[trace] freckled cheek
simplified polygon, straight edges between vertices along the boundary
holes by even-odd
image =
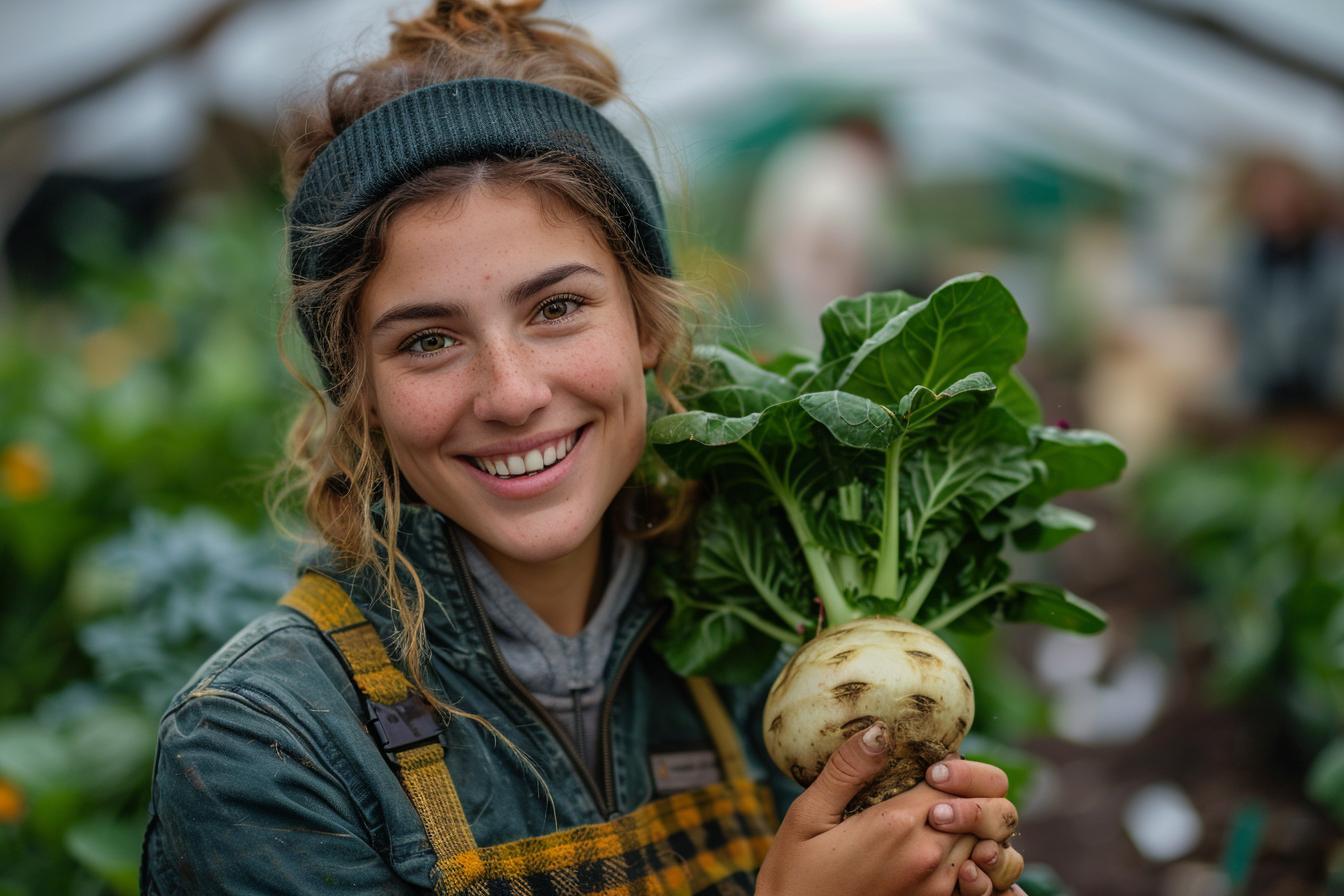
[[[409,447],[435,447],[447,438],[461,413],[461,401],[453,401],[454,391],[445,385],[428,388],[404,389],[390,389],[380,404],[383,427],[389,439]]]
[[[621,358],[614,358],[607,362],[590,360],[575,365],[570,381],[572,390],[587,403],[602,408],[607,424],[604,440],[612,458],[620,457],[632,467],[644,449],[646,420],[646,408],[643,372],[637,366],[633,368]]]
[[[609,335],[603,339],[588,339],[576,350],[567,351],[565,359],[557,359],[558,369],[566,371],[568,380],[574,390],[611,402],[631,391],[643,392],[643,372],[640,366],[637,342],[632,338],[613,337]],[[616,345],[624,345],[628,341],[630,347],[613,350]]]
[[[575,391],[585,396],[604,401],[609,401],[617,385],[620,381],[615,370],[609,365],[582,358],[571,361],[567,378]]]

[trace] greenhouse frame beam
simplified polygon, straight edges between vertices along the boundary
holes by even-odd
[[[1099,0],[1108,5],[1138,12],[1214,38],[1254,57],[1298,75],[1327,85],[1340,93],[1344,93],[1344,72],[1296,54],[1279,43],[1268,40],[1235,25],[1220,17],[1189,8],[1178,8],[1163,0]]]

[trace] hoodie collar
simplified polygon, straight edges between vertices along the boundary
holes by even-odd
[[[478,678],[481,669],[493,668],[497,658],[494,637],[477,588],[470,582],[464,547],[466,537],[452,521],[426,504],[405,504],[401,510],[398,537],[399,548],[418,574],[428,599],[424,622],[430,652],[455,670]],[[400,626],[385,589],[381,564],[351,570],[338,565],[330,549],[325,549],[303,567],[339,581],[389,646],[396,643]],[[640,590],[624,609],[617,624],[608,669],[623,657],[636,633],[658,608]],[[400,578],[407,594],[415,593],[411,577],[403,571]]]

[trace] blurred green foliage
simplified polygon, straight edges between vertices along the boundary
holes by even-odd
[[[291,581],[290,567],[275,536],[253,535],[267,525],[264,488],[299,393],[276,352],[282,232],[277,198],[261,193],[201,200],[188,208],[143,254],[125,251],[113,209],[93,203],[71,218],[63,249],[70,259],[68,275],[54,292],[19,294],[0,321],[0,563],[6,571],[0,639],[8,673],[0,679],[0,892],[133,892],[156,726],[169,696],[205,658],[248,619],[273,603]]]
[[[1140,512],[1150,538],[1169,547],[1195,582],[1201,596],[1201,629],[1207,632],[1214,663],[1208,681],[1217,697],[1273,707],[1280,718],[1264,723],[1270,731],[1277,720],[1285,723],[1299,753],[1311,762],[1305,785],[1308,794],[1344,823],[1344,458],[1317,464],[1269,450],[1241,450],[1220,457],[1204,452],[1177,456],[1151,470],[1139,487]]]

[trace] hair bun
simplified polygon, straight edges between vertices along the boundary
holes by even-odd
[[[526,30],[527,24],[524,19],[536,12],[543,4],[545,0],[437,0],[422,18],[433,18],[440,25],[461,36],[483,29],[507,34],[518,29]]]
[[[291,194],[317,154],[341,131],[381,104],[422,87],[441,82],[474,78],[499,78],[527,81],[563,91],[596,108],[622,96],[619,73],[611,58],[596,45],[582,28],[536,14],[545,0],[435,0],[419,16],[394,21],[388,51],[383,57],[335,73],[328,82],[325,104],[295,111],[286,119],[285,185]]]
[[[416,85],[462,77],[509,77],[543,84],[569,93],[596,107],[621,95],[619,73],[609,57],[594,45],[581,27],[537,15],[545,0],[435,0],[419,17],[394,22],[388,59],[407,62],[427,76]]]

